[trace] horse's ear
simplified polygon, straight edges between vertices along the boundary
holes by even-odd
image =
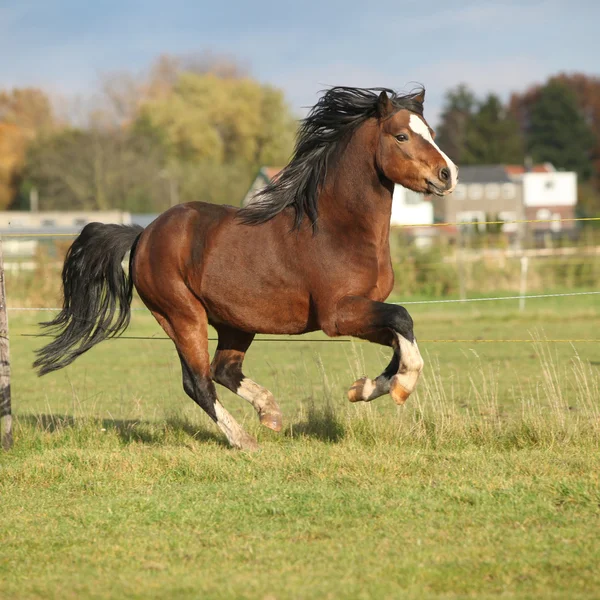
[[[415,96],[415,100],[420,103],[423,104],[425,99],[425,90],[424,88]]]
[[[391,102],[386,92],[387,91],[382,91],[378,98],[377,104],[377,108],[378,114],[380,118],[387,118],[393,111],[393,107]]]

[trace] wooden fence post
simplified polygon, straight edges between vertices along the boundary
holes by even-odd
[[[7,308],[6,304],[5,281],[2,242],[0,237],[0,433],[2,441],[2,449],[9,450],[13,446],[11,399],[10,372],[9,341]]]

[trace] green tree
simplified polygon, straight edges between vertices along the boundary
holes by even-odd
[[[575,92],[567,85],[561,81],[551,80],[540,91],[539,96],[531,109],[527,143],[528,149],[535,161],[550,162],[557,168],[576,171],[583,180],[588,180],[592,170],[591,153],[594,143],[594,136],[578,106]]]
[[[158,129],[164,132],[170,156],[177,161],[209,161],[215,164],[228,164],[240,161],[255,168],[266,162],[286,163],[292,151],[295,123],[285,103],[281,92],[248,78],[221,78],[212,73],[201,74],[181,73],[172,91],[167,96],[145,102],[142,108],[141,116]]]
[[[26,162],[24,187],[35,185],[39,191],[41,208],[45,210],[104,210],[115,208],[145,212],[163,211],[169,206],[168,183],[163,176],[165,160],[164,152],[152,137],[137,131],[96,129],[65,129],[39,138],[29,146]]]
[[[465,152],[467,128],[477,103],[475,96],[465,83],[458,86],[446,92],[445,101],[440,123],[437,129],[437,142],[452,160],[460,164],[463,160]]]
[[[524,160],[523,139],[517,121],[509,114],[498,97],[490,93],[485,100],[479,104],[476,112],[472,115],[467,124],[464,154],[461,161],[465,164],[487,164],[510,163],[520,163]]]
[[[27,154],[25,176],[21,186],[22,197],[33,184],[39,189],[41,207],[48,209],[97,209],[120,208],[136,211],[162,211],[175,202],[200,201],[239,205],[260,166],[286,164],[292,152],[296,124],[281,91],[250,78],[245,69],[232,59],[206,54],[187,57],[161,57],[145,78],[126,73],[114,74],[103,79],[104,103],[88,116],[87,125],[78,129],[63,127],[48,131],[33,142]],[[7,152],[26,154],[23,145],[4,144]],[[33,97],[28,105],[38,106]],[[0,153],[3,140],[0,136]]]

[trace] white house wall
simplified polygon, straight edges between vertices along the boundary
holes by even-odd
[[[575,172],[554,172],[552,173],[525,173],[523,176],[523,195],[525,207],[575,206],[577,202],[577,177]]]
[[[79,231],[86,223],[93,222],[127,224],[131,224],[131,213],[116,210],[114,211],[42,211],[38,212],[24,211],[0,211],[0,228],[10,230],[48,228],[72,228]]]
[[[407,189],[397,184],[394,190],[392,208],[391,225],[405,225],[432,224],[434,220],[434,212],[432,202],[423,199],[422,201],[415,204],[406,204]]]

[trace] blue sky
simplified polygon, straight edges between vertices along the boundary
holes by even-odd
[[[281,87],[297,114],[316,101],[318,90],[328,85],[386,86],[401,90],[409,90],[414,81],[427,86],[426,115],[435,125],[445,89],[464,81],[480,94],[493,91],[505,96],[560,71],[581,71],[600,76],[600,0],[541,0],[458,2],[379,0],[305,0],[290,2],[253,1],[155,0],[0,0],[0,88],[27,85],[42,86],[56,96],[89,97],[98,92],[100,75],[121,70],[141,72],[161,53],[182,54],[209,51],[238,57],[259,80]]]

